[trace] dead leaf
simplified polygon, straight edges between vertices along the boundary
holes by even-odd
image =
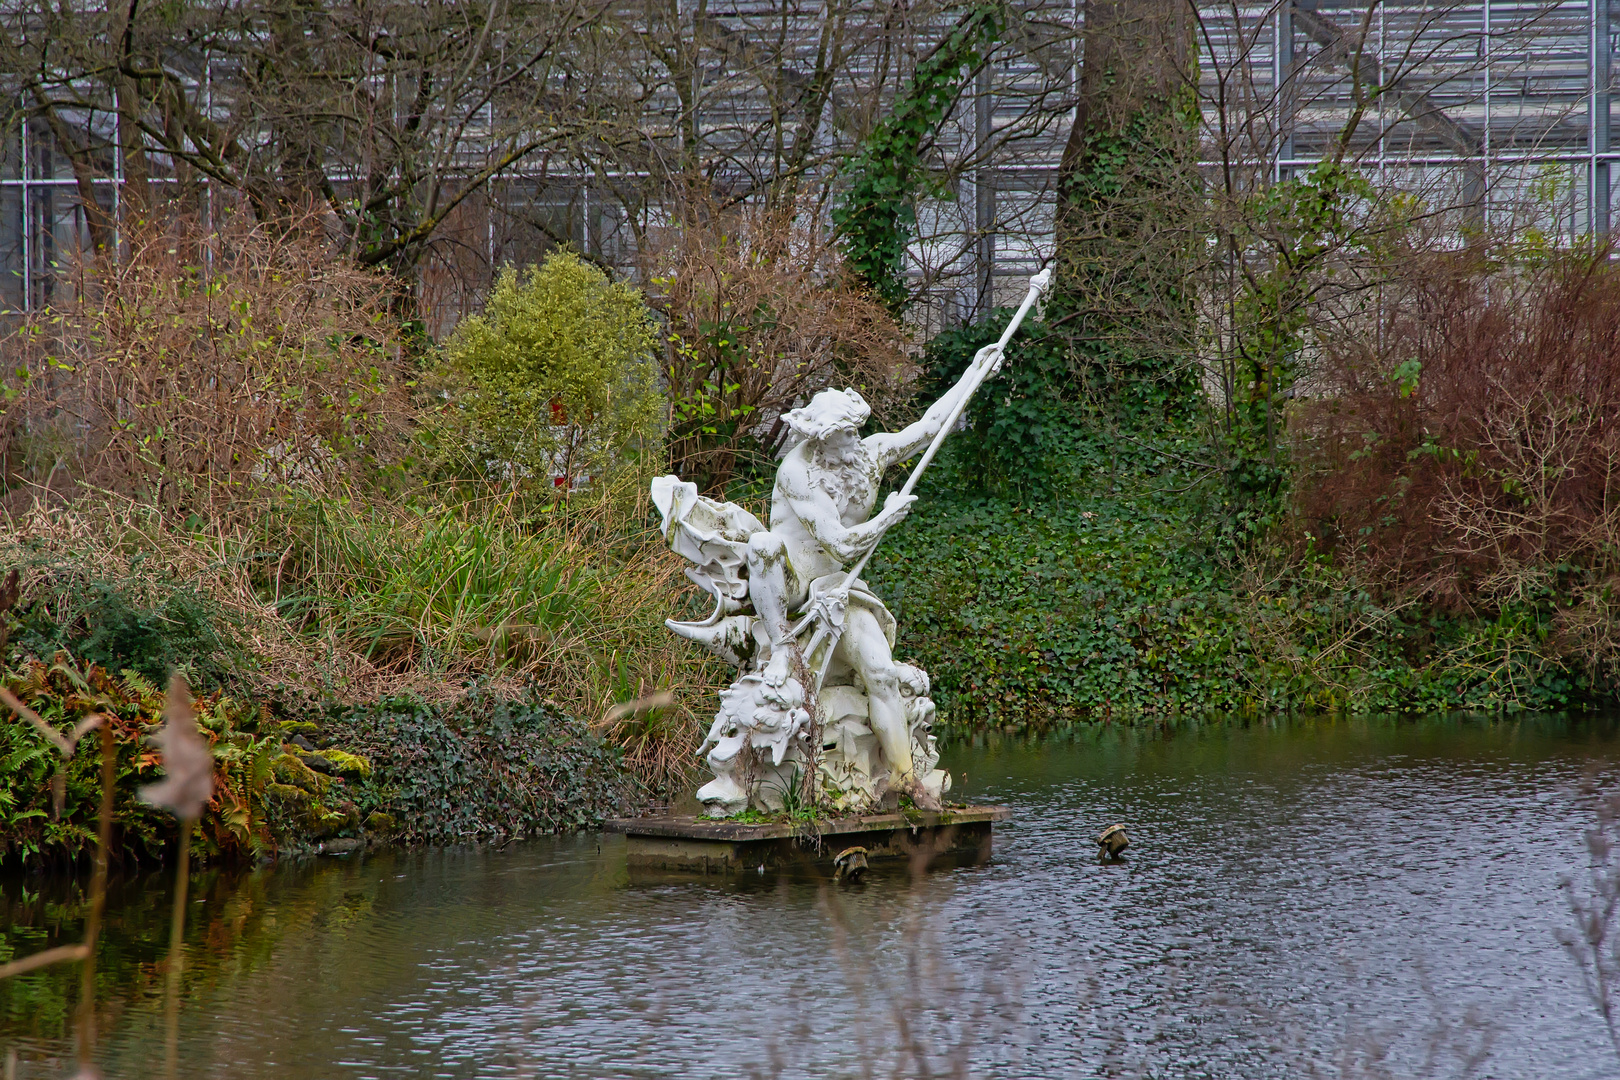
[[[610,723],[630,716],[660,708],[665,708],[674,705],[676,700],[673,691],[663,690],[650,695],[619,703],[608,710],[605,715],[605,721]]]
[[[153,738],[160,749],[166,777],[158,783],[141,788],[140,797],[144,802],[169,809],[183,820],[195,820],[212,795],[213,757],[207,744],[198,732],[189,689],[183,677],[175,674],[169,683],[164,728]]]

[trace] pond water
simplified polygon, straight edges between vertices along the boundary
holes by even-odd
[[[860,1077],[864,1076],[1101,1077],[1451,1076],[1596,1078],[1620,1075],[1620,1064],[1556,934],[1570,923],[1558,877],[1583,868],[1590,807],[1582,779],[1620,785],[1620,742],[1610,721],[1448,719],[1192,724],[1171,729],[1094,729],[1069,741],[957,749],[948,756],[962,796],[1013,806],[991,864],[833,887],[804,881],[630,883],[620,840],[587,836],[483,848],[357,856],[198,876],[190,911],[180,1073],[196,1077]],[[102,1064],[109,1077],[162,1076],[161,957],[167,933],[168,883],[160,876],[122,883],[113,895],[101,994]],[[69,1075],[71,1047],[65,1035],[76,975],[62,970],[0,984],[0,1036],[21,1078]],[[3,883],[5,935],[19,953],[70,940],[76,917],[62,886],[17,879]],[[1099,864],[1093,837],[1114,820],[1126,822],[1134,845],[1121,865]]]

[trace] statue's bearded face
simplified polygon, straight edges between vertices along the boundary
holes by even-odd
[[[856,464],[862,456],[862,444],[858,434],[853,428],[841,428],[827,434],[819,442],[818,452],[824,462],[836,466],[847,466]]]

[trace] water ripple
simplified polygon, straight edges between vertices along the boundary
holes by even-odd
[[[965,794],[1014,806],[991,865],[834,890],[800,882],[630,884],[620,841],[591,837],[378,857],[218,877],[205,892],[184,1018],[188,1074],[200,1077],[683,1077],[959,1075],[1017,1077],[1555,1076],[1577,1080],[1615,1075],[1617,1063],[1555,933],[1566,921],[1557,878],[1584,861],[1579,779],[1594,767],[1620,783],[1611,728],[1584,722],[1377,721],[1195,726],[1169,733],[1095,730],[1069,744],[956,751]],[[105,1061],[110,1076],[150,1075],[161,1059],[159,1002],[134,988],[112,1013]],[[0,1033],[22,1041],[23,1077],[54,1074],[39,1062],[67,1045],[23,1015],[21,990],[0,998]],[[157,947],[164,886],[152,881],[149,918],[136,890],[109,932],[131,954]],[[1127,822],[1134,845],[1125,864],[1099,865],[1091,837],[1112,820]]]

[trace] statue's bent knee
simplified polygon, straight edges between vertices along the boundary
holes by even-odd
[[[899,697],[900,691],[900,673],[897,668],[891,665],[886,665],[880,668],[865,673],[863,679],[869,694]]]

